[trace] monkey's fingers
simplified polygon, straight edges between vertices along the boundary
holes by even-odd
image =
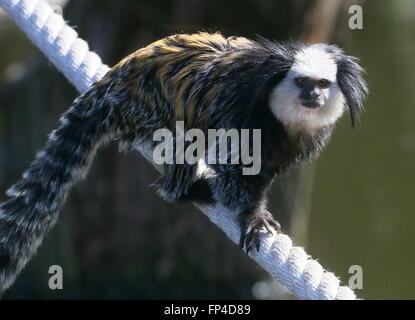
[[[243,251],[243,248],[248,255],[254,246],[258,251],[260,247],[260,239],[261,233],[264,229],[266,230],[267,228],[265,224],[265,219],[262,217],[254,217],[247,222],[242,229],[240,243],[240,247]]]
[[[280,233],[281,231],[281,227],[279,223],[274,219],[273,220],[272,216],[264,220],[265,224],[265,227],[269,234],[273,234],[275,232]]]
[[[243,228],[241,235],[240,244],[239,244],[241,249],[245,248],[247,255],[254,246],[259,252],[261,241],[261,235],[264,231],[271,235],[277,232],[277,233],[281,231],[280,225],[270,214],[264,216],[252,218],[247,224],[247,227]]]
[[[248,255],[254,246],[258,252],[260,248],[261,229],[257,228],[253,230],[246,236],[246,244],[245,242],[246,248],[246,252]]]

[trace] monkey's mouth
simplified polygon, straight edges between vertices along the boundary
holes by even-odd
[[[321,107],[322,104],[320,102],[314,101],[301,101],[301,105],[306,108],[313,109],[317,109],[315,108]]]

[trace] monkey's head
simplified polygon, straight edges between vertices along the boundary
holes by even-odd
[[[349,109],[353,126],[359,113],[363,108],[363,102],[368,90],[365,82],[362,76],[363,70],[357,63],[355,58],[344,54],[340,49],[335,46],[323,44],[317,44],[298,47],[284,52],[291,52],[291,61],[290,65],[281,81],[271,90],[269,101],[271,110],[278,120],[291,130],[307,130],[311,131],[320,128],[333,125],[341,116],[346,108]]]

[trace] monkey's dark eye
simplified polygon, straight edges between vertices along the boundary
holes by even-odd
[[[296,86],[302,87],[306,84],[307,80],[307,78],[303,77],[297,77],[299,78],[295,78],[295,83],[298,85]]]
[[[329,87],[331,83],[330,81],[325,79],[322,79],[318,81],[318,85],[319,87],[325,89],[323,88],[327,88]]]

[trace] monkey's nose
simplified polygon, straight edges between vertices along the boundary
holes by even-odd
[[[320,99],[320,93],[314,90],[314,92],[313,90],[310,94],[310,100],[317,101]]]
[[[302,105],[307,108],[317,108],[321,106],[321,96],[319,91],[314,87],[311,87],[307,88],[303,88],[305,89],[301,92],[300,99]]]
[[[322,106],[322,102],[319,95],[310,95],[309,97],[305,99],[301,99],[301,105],[307,108],[317,108]]]

